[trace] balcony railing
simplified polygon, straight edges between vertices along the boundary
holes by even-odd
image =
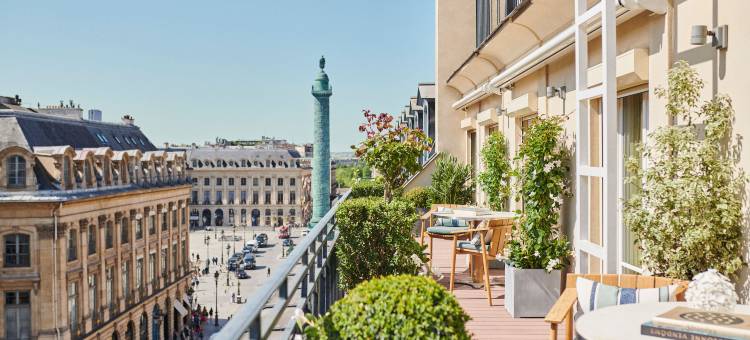
[[[288,339],[300,332],[291,316],[295,308],[301,308],[304,312],[316,315],[325,314],[333,303],[343,296],[343,292],[339,288],[337,282],[337,260],[333,249],[339,234],[334,217],[340,203],[348,197],[349,191],[340,198],[292,252],[275,273],[244,305],[219,332],[212,335],[211,339],[241,339],[246,332],[249,339],[265,339],[270,337]]]

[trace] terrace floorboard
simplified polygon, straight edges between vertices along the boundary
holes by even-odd
[[[504,281],[504,271],[500,269],[492,269],[490,273],[492,292],[493,306],[489,306],[484,289],[480,288],[474,289],[467,285],[457,284],[454,289],[454,294],[464,310],[471,316],[472,320],[468,322],[467,326],[474,339],[497,339],[501,340],[510,339],[524,340],[539,339],[549,339],[549,325],[545,323],[543,318],[512,318],[505,308],[505,291],[502,285]],[[435,254],[433,266],[438,281],[448,289],[449,285],[451,254],[450,249],[451,241],[435,239],[433,244]],[[456,281],[468,282],[470,278],[468,267],[468,255],[458,255],[456,262],[457,268]],[[563,340],[565,331],[563,326],[558,333],[558,338]]]

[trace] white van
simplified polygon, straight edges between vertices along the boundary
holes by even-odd
[[[253,247],[257,248],[258,246],[258,244],[256,240],[248,240],[245,245],[253,246]]]

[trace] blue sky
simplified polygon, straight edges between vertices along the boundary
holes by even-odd
[[[231,139],[275,136],[298,142],[312,142],[312,99],[309,88],[316,74],[319,55],[325,54],[334,92],[331,103],[331,151],[346,151],[362,138],[355,129],[361,120],[361,109],[397,113],[416,92],[417,82],[434,80],[434,0],[415,0],[219,1],[19,1],[4,4],[0,16],[1,66],[0,95],[21,95],[26,106],[46,105],[74,99],[85,109],[102,109],[106,121],[118,121],[124,112],[134,115],[136,122],[153,142],[199,143],[219,137]]]

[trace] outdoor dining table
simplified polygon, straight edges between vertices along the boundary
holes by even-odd
[[[466,221],[469,231],[476,228],[481,222],[499,220],[512,220],[516,218],[518,214],[511,212],[492,211],[485,214],[476,214],[476,215],[465,213],[456,213],[456,211],[461,211],[463,208],[454,208],[449,211],[439,211],[433,212],[433,216],[437,217],[454,219]],[[471,276],[473,283],[479,283],[483,282],[483,277],[481,261],[482,261],[481,255],[472,255],[470,260]],[[479,231],[484,234],[487,231]]]
[[[663,339],[663,338],[641,335],[641,325],[655,316],[666,312],[678,306],[688,307],[688,302],[654,302],[652,303],[643,303],[627,304],[607,307],[588,312],[580,316],[575,322],[575,332],[580,339],[593,340],[612,340],[655,339]],[[750,314],[750,306],[737,304],[733,313],[740,314]]]

